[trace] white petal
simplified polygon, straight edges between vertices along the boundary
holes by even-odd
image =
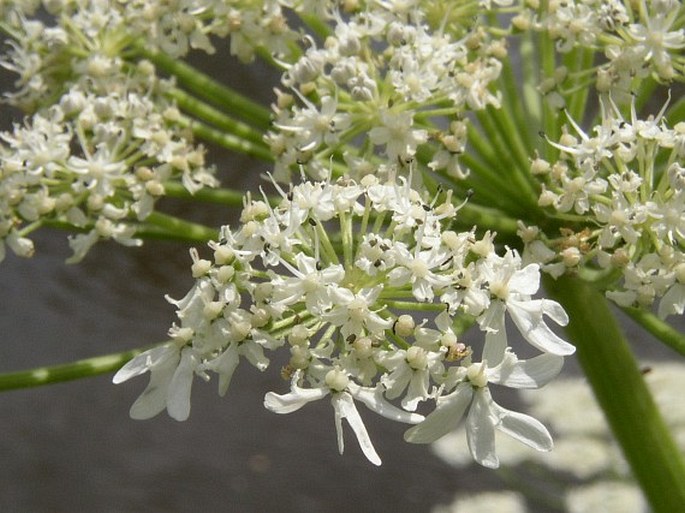
[[[674,315],[676,314],[681,315],[685,310],[685,285],[678,283],[676,283],[668,290],[660,300],[657,314],[659,318],[663,320],[670,315]]]
[[[543,313],[555,321],[558,325],[565,326],[569,323],[569,318],[566,312],[563,308],[558,302],[552,300],[544,299],[539,300],[541,301]]]
[[[132,419],[142,420],[151,418],[158,414],[166,408],[167,403],[166,401],[169,384],[177,367],[178,362],[180,358],[180,354],[177,351],[174,356],[167,358],[151,369],[150,380],[146,388],[133,404],[130,409],[129,413]]]
[[[409,384],[405,397],[402,399],[401,404],[403,408],[409,411],[415,411],[419,402],[425,401],[429,396],[428,390],[429,376],[427,369],[422,371],[414,371]]]
[[[219,374],[219,388],[218,392],[221,397],[225,395],[228,389],[234,372],[239,363],[239,356],[237,347],[237,344],[231,344],[222,354],[202,365],[203,369],[211,370]]]
[[[538,388],[549,382],[558,375],[563,366],[564,358],[561,356],[546,353],[530,359],[518,361],[515,357],[512,359],[507,358],[497,367],[492,369],[488,369],[488,380],[495,383],[513,388]]]
[[[384,399],[382,387],[378,386],[374,388],[362,387],[350,382],[348,389],[355,399],[360,401],[373,411],[384,417],[395,421],[412,424],[418,424],[424,420],[423,415],[418,414],[405,411],[395,406]]]
[[[507,302],[509,314],[524,338],[532,345],[541,351],[558,355],[563,356],[569,355],[575,353],[575,347],[557,336],[545,323],[542,314],[549,312],[542,300],[535,300],[522,302],[516,301],[511,301]],[[559,318],[559,311],[555,307],[550,310]]]
[[[178,421],[183,421],[188,418],[190,411],[190,398],[194,372],[198,362],[194,352],[191,348],[185,348],[182,352],[180,361],[169,384],[167,395],[167,410],[170,416]]]
[[[529,264],[524,268],[514,273],[509,282],[509,287],[511,291],[531,296],[538,291],[540,284],[540,273],[538,264]]]
[[[467,417],[467,425],[466,423],[468,445],[471,453],[475,461],[484,466],[490,468],[499,468],[499,462],[495,450],[495,419],[492,414],[491,406],[494,404],[487,388],[481,388],[475,392],[473,401]]]
[[[265,395],[264,406],[272,412],[280,414],[287,414],[298,410],[308,403],[322,398],[330,392],[327,388],[322,388],[304,389],[293,385],[293,391],[284,395],[275,394],[274,392],[269,392]]]
[[[383,364],[386,368],[391,368],[392,365],[397,366],[389,373],[384,374],[381,378],[381,383],[386,389],[386,397],[392,400],[398,398],[407,387],[412,377],[413,372],[409,366],[403,361],[405,357],[404,352],[398,352],[394,354],[399,358],[388,358],[384,359]],[[397,362],[391,360],[400,360]],[[403,359],[401,361],[399,357]]]
[[[352,397],[348,392],[334,394],[332,398],[332,403],[336,413],[336,427],[338,431],[339,449],[342,454],[343,447],[342,434],[339,426],[340,422],[340,418],[345,418],[353,430],[356,436],[361,449],[369,461],[375,465],[381,465],[381,460],[373,446],[367,431],[353,401]]]
[[[489,367],[493,367],[497,365],[501,362],[505,355],[508,343],[506,328],[503,322],[502,325],[497,331],[490,331],[486,332],[485,341],[482,354],[482,361],[486,361]]]
[[[477,320],[482,331],[499,331],[504,324],[504,319],[505,305],[502,301],[496,300],[491,302],[487,308]]]
[[[405,441],[412,443],[431,443],[440,438],[457,427],[470,403],[473,396],[473,389],[470,383],[463,383],[458,386],[456,390],[450,394],[439,398],[435,410],[429,414],[423,422],[411,428],[405,432],[404,437]]]
[[[494,403],[494,407],[500,419],[500,424],[496,427],[501,431],[521,442],[539,451],[550,451],[553,447],[553,441],[551,436],[545,426],[533,417],[520,413],[508,410]]]
[[[150,349],[136,356],[120,369],[117,372],[112,379],[112,383],[117,385],[134,377],[145,373],[157,365],[163,365],[163,359],[174,356],[178,357],[178,350],[171,344],[164,344],[164,345]]]
[[[263,347],[255,341],[248,341],[241,344],[240,348],[242,353],[252,365],[262,371],[266,370],[270,361],[264,354]]]

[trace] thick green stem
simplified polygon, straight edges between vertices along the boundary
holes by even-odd
[[[575,277],[562,277],[556,280],[548,279],[546,283],[547,291],[564,306],[570,317],[570,322],[567,328],[568,335],[577,348],[577,356],[598,401],[635,475],[651,505],[654,513],[671,513],[685,511],[685,468],[679,451],[645,383],[632,353],[604,296],[589,284]]]
[[[0,391],[4,391],[41,386],[53,383],[68,381],[104,374],[116,371],[126,363],[147,348],[140,348],[132,350],[79,360],[70,363],[51,366],[47,366],[15,372],[0,374]]]

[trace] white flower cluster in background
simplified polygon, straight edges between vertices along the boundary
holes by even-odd
[[[358,149],[346,146],[344,156],[350,176],[357,178],[378,169],[378,154],[385,156],[386,167],[407,167],[421,147],[431,148],[432,158],[427,164],[432,170],[440,170],[455,178],[464,178],[469,172],[459,164],[459,156],[464,150],[466,142],[466,120],[460,118],[469,110],[479,110],[489,106],[499,107],[499,93],[490,87],[498,78],[507,50],[503,39],[495,37],[476,19],[475,5],[451,8],[439,2],[370,2],[345,14],[331,8],[327,14],[334,27],[321,44],[308,36],[304,40],[306,48],[299,60],[287,64],[282,80],[284,88],[273,107],[275,112],[275,130],[267,136],[276,160],[274,175],[277,180],[288,182],[293,170],[303,166],[309,175],[318,178],[326,175],[328,158],[339,150],[339,146],[361,135],[369,137]],[[438,131],[430,120],[458,112],[460,119],[453,120],[447,130]],[[445,19],[437,19],[442,13],[449,16]]]
[[[164,182],[179,180],[191,194],[206,186],[216,186],[213,170],[205,165],[205,149],[192,143],[192,136],[179,121],[182,115],[163,95],[172,83],[157,78],[153,65],[144,60],[132,65],[116,54],[126,38],[119,25],[125,21],[103,4],[94,3],[70,17],[57,18],[65,24],[47,27],[39,20],[28,20],[16,10],[7,15],[4,27],[16,35],[2,64],[19,75],[16,91],[6,97],[11,104],[36,111],[11,131],[0,133],[0,261],[4,257],[7,246],[20,256],[30,256],[34,250],[29,234],[44,224],[66,223],[84,232],[70,238],[73,255],[68,261],[75,262],[83,258],[91,246],[100,239],[112,239],[127,246],[142,243],[135,236],[136,224],[149,216],[157,199],[165,194]]]
[[[685,62],[682,51],[685,47],[685,35],[682,18],[682,3],[677,0],[665,0],[630,2],[615,0],[552,0],[542,15],[536,8],[537,2],[525,2],[532,7],[522,10],[511,23],[520,30],[533,30],[546,32],[556,43],[556,49],[562,53],[568,53],[579,46],[591,48],[604,58],[597,64],[595,77],[597,89],[603,93],[611,93],[616,97],[624,97],[630,93],[635,78],[646,78],[653,75],[663,82],[669,82],[683,73]],[[561,84],[551,82],[547,84],[545,93],[554,95]]]
[[[631,118],[625,119],[611,100],[602,102],[602,121],[587,134],[573,120],[569,120],[571,127],[563,133],[559,141],[549,141],[561,153],[558,161],[550,163],[538,157],[531,166],[544,185],[538,203],[570,217],[576,216],[587,227],[580,232],[562,231],[558,239],[542,241],[535,227],[522,227],[520,233],[527,245],[527,253],[533,261],[541,263],[543,270],[557,276],[592,261],[606,273],[617,272],[623,276],[618,288],[609,291],[606,295],[620,305],[649,307],[658,300],[658,313],[663,318],[671,314],[682,314],[685,307],[685,258],[681,249],[685,239],[685,122],[669,127],[662,113],[640,120],[633,107]]]
[[[466,418],[468,447],[475,460],[488,467],[498,467],[494,434],[497,429],[536,449],[551,450],[552,440],[544,426],[532,417],[507,410],[493,401],[489,387],[538,388],[556,376],[573,347],[555,335],[546,323],[545,317],[562,326],[568,321],[564,310],[554,301],[532,298],[538,292],[540,275],[537,264],[523,265],[515,250],[498,257],[490,233],[478,238],[474,232],[457,233],[448,228],[456,212],[448,193],[429,200],[411,188],[403,178],[385,183],[370,175],[358,182],[348,180],[301,183],[281,192],[281,203],[272,207],[266,201],[247,200],[238,229],[223,228],[221,240],[210,243],[213,255],[207,260],[192,250],[194,286],[182,300],[169,300],[178,307],[179,324],[170,329],[170,342],[137,356],[114,376],[115,384],[150,371],[150,384],[130,409],[133,418],[149,418],[166,409],[173,418],[184,421],[189,416],[191,387],[194,374],[207,381],[213,373],[219,377],[219,391],[223,396],[242,357],[262,371],[270,364],[266,352],[282,348],[292,356],[281,374],[291,382],[289,393],[267,392],[264,406],[275,413],[290,413],[317,399],[329,398],[334,409],[339,448],[343,451],[342,418],[350,424],[368,460],[381,464],[355,406],[359,402],[391,420],[415,424],[404,436],[408,442],[427,443],[444,436]],[[504,319],[509,318],[539,355],[519,360],[508,342]],[[469,316],[485,334],[485,341],[466,344],[455,330],[455,323]],[[422,402],[435,402],[435,408],[425,417],[416,411]],[[340,239],[328,236],[339,231]]]
[[[524,513],[536,504],[557,502],[555,511],[565,511],[569,513],[647,513],[648,507],[639,487],[630,476],[629,470],[585,379],[568,377],[558,379],[534,393],[520,392],[532,415],[548,424],[555,438],[555,449],[549,453],[538,453],[518,444],[512,444],[505,438],[498,438],[498,452],[503,466],[509,469],[518,469],[516,473],[502,473],[508,489],[518,490],[518,484],[524,483],[528,474],[541,475],[540,466],[544,469],[545,479],[538,479],[534,491],[528,486],[519,491],[533,493],[527,497],[522,493],[489,491],[466,496],[458,495],[452,505],[435,507],[434,513],[463,513],[488,510],[501,511],[493,506],[502,504],[514,511]],[[657,404],[681,449],[685,454],[685,417],[680,406],[685,379],[685,364],[674,362],[656,361],[645,364],[645,379]],[[434,452],[445,461],[459,468],[469,466],[471,457],[459,441],[464,434],[462,429],[442,438],[433,445]]]

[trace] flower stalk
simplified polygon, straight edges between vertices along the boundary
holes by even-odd
[[[587,283],[575,277],[565,276],[555,280],[547,279],[545,284],[548,292],[562,304],[569,314],[570,321],[566,329],[570,340],[576,345],[578,359],[600,405],[632,469],[655,513],[670,513],[681,510],[685,502],[685,466],[679,451],[645,383],[637,363],[604,297]]]
[[[20,371],[0,374],[0,391],[7,391],[35,387],[62,382],[80,379],[115,372],[134,357],[148,348],[144,347],[131,350],[88,358],[52,366],[43,366]]]

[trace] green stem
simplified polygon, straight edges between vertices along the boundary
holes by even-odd
[[[221,188],[213,188],[205,187],[194,193],[190,193],[181,183],[175,182],[164,182],[165,196],[202,202],[219,204],[234,207],[242,208],[244,204],[244,199],[246,194],[246,190],[237,190],[223,187]],[[267,200],[271,206],[277,206],[283,199],[279,196],[267,196]]]
[[[177,218],[154,210],[145,220],[145,223],[138,229],[136,234],[150,237],[181,240],[195,242],[205,242],[218,239],[219,234],[217,230],[195,223]]]
[[[179,122],[180,125],[190,128],[195,136],[207,142],[210,142],[227,149],[233,151],[246,154],[270,162],[275,159],[268,148],[262,144],[258,144],[235,136],[233,134],[222,132],[196,120],[182,118]]]
[[[184,112],[209,123],[235,136],[263,146],[268,149],[263,140],[263,133],[248,125],[239,121],[235,120],[208,104],[203,102],[181,90],[177,89],[171,89],[168,94]]]
[[[577,74],[591,67],[594,59],[594,50],[578,47],[573,49],[566,60],[566,64],[570,67],[573,74]],[[568,99],[567,110],[574,120],[583,120],[583,116],[585,112],[589,93],[591,88],[586,86],[575,89]]]
[[[140,348],[132,350],[79,360],[70,363],[51,366],[46,366],[15,372],[0,374],[0,391],[3,391],[34,387],[104,374],[116,371],[126,363],[147,348]]]
[[[147,49],[140,42],[136,47],[137,52],[143,57],[149,60],[160,69],[176,77],[178,83],[190,91],[214,104],[224,108],[227,112],[242,118],[257,128],[265,130],[270,126],[271,115],[268,109],[222,84],[179,59],[173,58],[163,53]]]
[[[670,348],[684,356],[685,356],[685,335],[668,324],[650,312],[645,310],[634,308],[624,308],[623,311],[631,317],[636,322]]]
[[[175,182],[164,182],[165,196],[196,201],[211,203],[215,203],[235,207],[242,207],[245,191],[241,191],[225,188],[216,189],[205,187],[194,193],[190,193],[181,183]]]
[[[546,287],[550,294],[561,302],[571,318],[566,332],[577,348],[577,357],[602,408],[616,438],[620,444],[636,478],[640,484],[655,513],[671,513],[685,510],[685,468],[678,449],[645,383],[632,353],[603,295],[587,283],[575,277],[564,276],[556,280],[546,279]]]
[[[499,210],[471,203],[466,203],[457,213],[454,220],[456,224],[469,228],[475,226],[481,231],[489,230],[494,231],[504,237],[515,237],[518,229],[517,222],[514,218],[509,217],[504,213]]]

